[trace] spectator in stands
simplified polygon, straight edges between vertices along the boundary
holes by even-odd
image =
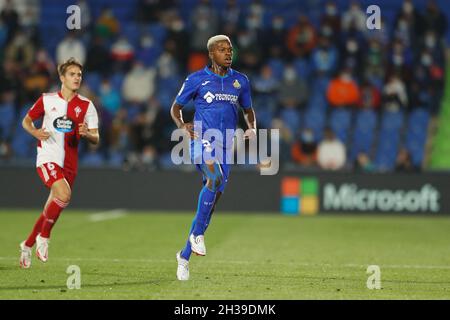
[[[95,35],[96,35],[106,40],[109,40],[115,37],[119,33],[120,29],[120,24],[111,7],[105,7],[100,14],[96,22],[95,27]]]
[[[240,30],[237,36],[237,41],[236,46],[239,53],[239,58],[236,62],[236,68],[249,75],[249,76],[254,75],[258,68],[260,67],[263,53],[258,42],[257,34],[256,34],[244,29]]]
[[[49,75],[45,72],[40,71],[39,67],[36,63],[30,67],[27,71],[27,73],[23,83],[26,94],[28,98],[32,99],[37,96],[39,96],[43,92],[48,92],[50,84],[50,79]]]
[[[330,38],[321,35],[318,42],[318,46],[314,50],[311,58],[313,67],[316,73],[326,76],[331,76],[335,71],[337,67],[338,63],[338,53],[335,47],[330,43]]]
[[[141,162],[144,166],[151,166],[155,165],[158,152],[162,149],[162,145],[166,143],[164,137],[163,132],[165,123],[163,113],[159,101],[154,98],[150,98],[147,102],[145,108],[138,115],[131,126],[131,134],[133,141],[135,151],[140,154]]]
[[[191,17],[191,21],[193,22],[193,26],[191,34],[191,40],[190,44],[192,50],[200,52],[204,52],[205,48],[205,44],[210,37],[217,34],[219,26],[218,14],[215,8],[211,4],[209,0],[200,0],[199,4],[194,8]]]
[[[232,25],[236,27],[238,26],[241,18],[241,15],[242,11],[240,6],[239,5],[237,0],[228,0],[226,1],[225,10],[220,10],[220,17],[221,25]]]
[[[404,0],[404,1],[400,10],[397,14],[396,20],[394,25],[394,29],[399,30],[400,26],[399,27],[400,22],[404,21],[407,23],[404,25],[411,33],[411,40],[414,40],[414,37],[423,35],[424,30],[422,26],[423,22],[422,21],[422,16],[414,5],[414,2],[411,0]],[[414,45],[414,41],[410,44]]]
[[[5,49],[5,60],[12,61],[18,64],[21,68],[25,69],[30,68],[34,60],[35,51],[35,47],[33,45],[29,40],[28,36],[24,33],[20,31],[17,32],[16,31],[14,37]]]
[[[134,58],[135,54],[135,49],[126,37],[120,36],[113,44],[111,47],[111,57],[113,62],[118,70],[124,71],[129,70]]]
[[[89,72],[97,72],[103,75],[109,74],[112,70],[111,66],[112,62],[110,54],[104,42],[104,39],[98,36],[94,36],[94,37],[88,49],[86,65],[86,70],[89,70]]]
[[[377,88],[381,90],[383,83],[385,75],[385,54],[382,46],[380,42],[375,39],[370,40],[368,45],[368,49],[365,56],[364,69],[364,78],[372,82]]]
[[[264,59],[268,59],[270,55],[269,53],[275,50],[278,52],[278,56],[283,59],[286,59],[288,54],[285,45],[285,41],[286,27],[284,18],[280,15],[275,15],[272,19],[271,23],[270,28],[263,32],[261,39],[264,44],[263,46],[264,54]]]
[[[49,77],[50,81],[52,77],[56,75],[56,67],[52,59],[44,48],[41,48],[37,50],[35,63],[34,63],[37,67],[38,71],[45,74]]]
[[[363,72],[363,61],[365,53],[363,49],[367,46],[364,41],[358,37],[351,35],[346,37],[340,49],[340,69],[345,68],[349,70],[357,79],[361,79]]]
[[[396,161],[395,170],[395,171],[400,172],[407,172],[416,171],[420,169],[416,167],[412,164],[411,156],[409,152],[406,148],[401,148],[398,153]]]
[[[365,172],[371,172],[375,171],[375,167],[368,154],[362,152],[357,155],[355,162],[354,168],[356,171]]]
[[[422,23],[421,27],[427,31],[432,31],[437,34],[437,37],[440,38],[444,37],[448,27],[448,23],[447,18],[443,12],[439,8],[435,0],[428,0],[425,12],[423,16]]]
[[[260,70],[260,74],[257,76],[253,82],[253,89],[256,105],[264,106],[264,108],[275,111],[277,106],[276,93],[279,88],[280,84],[274,75],[270,66],[265,64]]]
[[[181,71],[185,71],[185,66],[187,62],[189,54],[189,46],[185,45],[185,43],[190,43],[190,33],[187,31],[186,26],[182,18],[177,14],[173,14],[169,23],[168,23],[166,43],[172,43],[170,44],[173,48],[172,52],[178,63],[184,69]]]
[[[5,0],[5,2],[2,10],[0,13],[0,19],[2,23],[6,26],[7,34],[7,38],[6,42],[8,43],[14,38],[15,34],[19,29],[19,16],[17,11],[12,0]]]
[[[342,14],[342,31],[348,31],[353,28],[354,28],[358,31],[363,33],[367,31],[366,22],[367,17],[365,13],[362,9],[358,1],[353,0],[350,4],[349,9]]]
[[[76,58],[80,63],[84,64],[86,57],[86,49],[84,45],[81,41],[77,39],[74,32],[68,32],[58,45],[56,51],[56,59],[58,64],[60,64],[72,57]]]
[[[302,132],[299,139],[292,144],[291,153],[292,158],[293,162],[302,166],[308,167],[317,165],[317,144],[314,138],[314,134],[312,130],[306,127]]]
[[[411,49],[406,47],[400,40],[394,40],[392,47],[392,51],[389,58],[389,63],[388,74],[396,73],[400,76],[403,81],[408,82],[411,77],[410,69],[413,61],[413,53]]]
[[[81,32],[90,30],[91,25],[92,21],[92,16],[89,4],[88,4],[87,0],[78,0],[76,5],[80,8],[81,16]]]
[[[341,27],[341,22],[339,14],[338,9],[334,1],[327,1],[325,5],[325,9],[323,14],[321,18],[320,29],[320,35],[327,38],[332,39],[340,35]]]
[[[110,116],[114,118],[118,110],[120,109],[121,105],[121,98],[119,92],[118,92],[112,88],[110,81],[107,78],[103,79],[103,80],[101,85],[99,94],[102,107],[110,114]]]
[[[394,74],[389,77],[383,89],[382,95],[383,105],[383,109],[389,111],[394,112],[398,111],[407,107],[408,102],[408,98],[406,88],[404,83],[398,75]]]
[[[378,88],[371,83],[370,81],[366,80],[365,80],[361,86],[360,93],[360,98],[358,103],[358,107],[364,109],[368,109],[379,110],[381,103],[381,94]]]
[[[154,93],[155,89],[155,84],[156,70],[153,68],[145,68],[142,62],[136,60],[133,67],[126,75],[123,84],[122,91],[124,99],[129,102],[136,103],[143,103],[147,101]]]
[[[324,132],[324,139],[320,142],[318,146],[317,157],[319,166],[323,169],[328,170],[338,170],[344,167],[346,160],[346,150],[345,146],[341,141],[337,139],[334,133],[330,128],[326,128]]]
[[[279,155],[281,163],[285,163],[291,161],[290,150],[291,146],[292,142],[293,144],[294,138],[291,131],[280,118],[273,118],[269,127],[275,129],[279,129]]]
[[[283,74],[283,81],[279,87],[278,96],[281,104],[292,104],[302,109],[306,103],[308,99],[309,94],[309,90],[308,85],[304,79],[298,77],[295,69],[293,65],[289,65],[285,67]],[[291,103],[287,103],[288,100]]]
[[[348,69],[343,69],[340,73],[338,77],[331,80],[328,86],[327,91],[327,98],[329,103],[334,107],[355,107],[360,99],[360,93],[359,88]]]
[[[146,24],[153,23],[157,23],[161,18],[164,13],[175,6],[174,0],[139,0],[137,6],[137,11],[136,9],[138,20],[139,21]]]
[[[317,40],[316,31],[314,27],[310,22],[308,17],[302,14],[298,18],[298,23],[289,30],[287,38],[287,46],[291,54],[295,57],[303,57],[308,56],[315,46]]]

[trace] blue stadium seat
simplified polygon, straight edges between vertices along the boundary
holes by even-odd
[[[272,71],[274,75],[278,80],[282,80],[284,71],[284,64],[282,60],[278,59],[272,59],[268,61],[268,64],[272,70]]]
[[[408,121],[408,126],[406,135],[405,148],[409,151],[413,165],[417,166],[421,166],[424,157],[426,140],[427,140],[428,128],[430,114],[426,110],[420,109],[416,109],[411,112]]]
[[[400,130],[403,126],[404,116],[403,112],[400,110],[395,112],[389,111],[384,111],[382,115],[381,122],[381,129],[384,131],[396,131]]]
[[[375,131],[377,124],[377,117],[376,113],[372,110],[360,110],[356,115],[356,120],[354,129],[353,134],[352,146],[350,154],[351,159],[354,161],[359,153],[363,153],[370,154],[375,138]]]
[[[307,108],[310,109],[315,108],[313,109],[318,109],[324,112],[328,109],[328,104],[327,99],[323,92],[313,92],[310,96],[307,103]]]
[[[99,93],[102,80],[101,76],[99,73],[93,72],[88,72],[88,73],[84,75],[84,77],[83,81],[87,84],[89,88],[97,94]]]
[[[378,137],[378,144],[375,162],[376,167],[381,171],[389,171],[394,169],[398,151],[400,140],[400,135],[399,131],[381,131]]]
[[[342,141],[345,144],[347,144],[350,129],[351,125],[351,119],[352,115],[351,110],[341,108],[337,109],[333,109],[330,114],[329,125],[336,135],[338,139]]]
[[[323,132],[325,125],[326,118],[326,114],[322,110],[313,108],[314,109],[307,109],[304,114],[304,126],[313,130],[316,141],[320,141],[321,140],[323,136]]]
[[[299,134],[301,126],[301,120],[300,113],[298,110],[294,109],[290,108],[292,109],[283,109],[281,112],[280,117],[281,119],[290,130],[294,136],[300,135]]]
[[[1,106],[0,107],[0,141],[3,140],[7,139],[12,134],[12,130],[14,126],[15,122],[15,109],[13,105],[11,104],[5,104]]]

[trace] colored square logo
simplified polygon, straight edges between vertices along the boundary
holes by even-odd
[[[301,181],[301,195],[304,196],[309,196],[313,195],[317,196],[318,194],[319,185],[318,184],[318,180],[315,178],[302,178]]]
[[[281,212],[287,215],[297,215],[299,214],[300,200],[298,197],[283,197],[281,200]]]
[[[319,182],[317,178],[311,177],[304,177],[300,178],[292,177],[286,177],[282,179],[281,188],[281,210],[283,214],[294,215],[300,214],[305,215],[314,215],[318,213],[320,205],[319,194]]]
[[[282,188],[281,193],[282,197],[298,197],[299,193],[299,188],[300,182],[298,178],[288,177],[282,179]]]
[[[316,215],[319,210],[319,200],[317,196],[303,196],[301,202],[300,211],[302,215]]]

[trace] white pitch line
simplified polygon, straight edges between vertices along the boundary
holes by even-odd
[[[109,262],[129,262],[152,263],[171,263],[175,261],[175,259],[171,260],[167,259],[124,259],[90,258],[52,258],[52,260],[61,261],[80,261]],[[269,265],[288,265],[293,266],[316,267],[330,267],[334,268],[338,267],[355,268],[366,268],[374,263],[368,264],[345,264],[313,263],[302,263],[288,262],[272,263],[266,263]],[[380,268],[395,269],[435,269],[450,270],[450,265],[389,265],[379,264]],[[222,260],[209,260],[208,263],[227,264],[232,264],[253,265],[254,261]],[[0,257],[0,260],[17,260],[17,257]]]
[[[125,209],[115,209],[113,210],[112,210],[90,214],[88,218],[90,222],[97,222],[116,219],[126,216],[127,212]]]

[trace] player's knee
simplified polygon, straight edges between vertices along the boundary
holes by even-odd
[[[70,189],[66,189],[64,190],[60,190],[62,191],[58,192],[57,197],[59,200],[65,203],[69,203],[71,199],[71,191]]]
[[[207,182],[207,186],[211,191],[215,192],[219,190],[223,183],[223,175],[221,174],[217,174],[210,178],[209,178]]]

